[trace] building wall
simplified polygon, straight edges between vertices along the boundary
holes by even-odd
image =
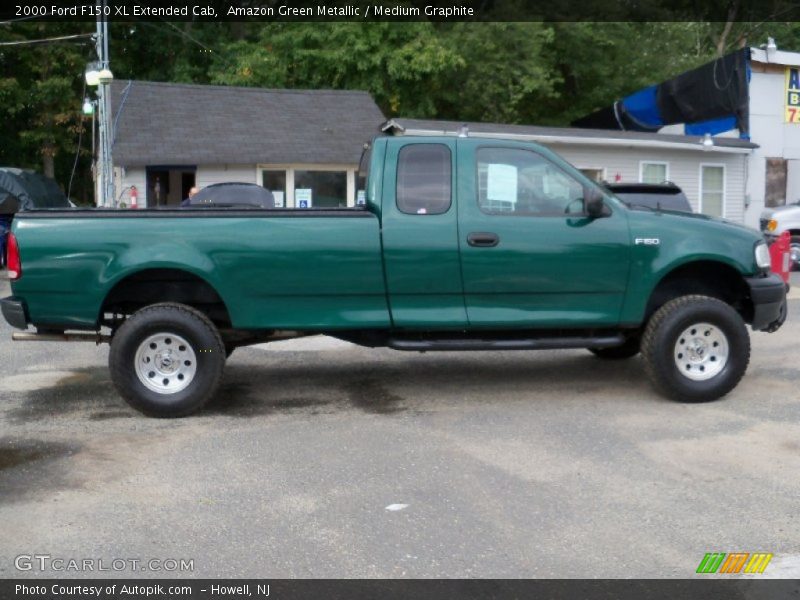
[[[287,171],[287,185],[289,192],[288,207],[293,207],[294,173],[297,169],[328,171],[345,171],[347,175],[347,204],[352,207],[355,203],[355,191],[357,165],[348,164],[334,165],[289,164],[285,165],[198,165],[195,174],[195,185],[201,189],[211,184],[228,182],[261,183],[261,171],[265,169],[279,169]],[[130,206],[130,186],[136,186],[138,193],[138,207],[143,208],[148,206],[146,179],[146,167],[132,167],[117,170],[118,175],[116,183],[118,197],[122,192],[121,201]],[[170,171],[170,199],[175,194],[180,194],[180,170]]]
[[[640,182],[641,162],[666,162],[668,166],[668,179],[683,189],[695,211],[700,211],[700,164],[720,164],[725,166],[725,218],[742,223],[744,219],[745,184],[748,155],[685,150],[634,148],[557,144],[548,144],[552,149],[578,168],[587,169],[602,169],[604,179],[614,183],[619,173],[621,183]],[[216,183],[233,182],[260,183],[260,171],[265,168],[279,168],[273,165],[199,165],[196,172],[196,185],[201,188]],[[118,196],[122,191],[122,201],[129,205],[129,191],[123,189],[135,184],[139,194],[138,206],[147,207],[145,168],[125,168],[125,174],[118,183]],[[355,189],[355,167],[351,165],[317,165],[322,169],[348,170],[348,205],[354,205]],[[291,174],[295,166],[283,164],[290,174],[288,187],[293,190]],[[313,165],[300,165],[295,168],[313,168]]]
[[[668,179],[677,185],[684,191],[694,210],[700,212],[700,164],[725,165],[725,206],[724,217],[735,222],[744,222],[745,186],[747,162],[749,155],[726,153],[718,151],[687,150],[611,147],[582,145],[546,144],[579,169],[593,169],[600,168],[604,170],[604,179],[609,182],[632,183],[640,181],[641,162],[664,162],[668,164]]]
[[[237,182],[256,183],[256,165],[204,165],[197,167],[195,174],[195,185],[201,188],[214,183]],[[130,186],[136,186],[138,193],[138,207],[143,208],[148,206],[146,179],[146,167],[131,167],[118,170],[120,175],[117,179],[117,195],[122,194],[121,199],[126,205],[130,205]],[[181,184],[181,177],[180,170],[170,173],[171,180],[170,185],[171,194],[180,194]]]
[[[196,180],[195,185],[200,188],[216,183],[238,182],[247,183],[258,183],[256,177],[256,169],[255,165],[198,165],[196,173]]]
[[[760,146],[753,154],[749,167],[749,179],[747,192],[751,200],[745,221],[749,225],[757,227],[759,216],[765,205],[766,171],[766,158],[782,158],[787,160],[788,177],[784,202],[794,202],[800,199],[800,137],[800,124],[785,124],[785,65],[770,65],[753,62],[750,86],[750,124],[752,141]]]

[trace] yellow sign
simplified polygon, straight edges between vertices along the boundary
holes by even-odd
[[[800,68],[796,67],[786,67],[785,74],[785,123],[800,124]]]

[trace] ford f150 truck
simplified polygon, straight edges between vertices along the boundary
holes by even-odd
[[[310,334],[325,334],[366,346],[410,351],[587,348],[601,358],[622,359],[642,353],[647,373],[657,389],[678,401],[707,401],[733,390],[746,371],[751,350],[746,322],[755,330],[774,331],[786,316],[785,284],[769,273],[770,259],[764,240],[756,231],[700,215],[631,209],[556,155],[537,144],[473,136],[377,137],[365,154],[366,206],[347,209],[230,209],[46,211],[19,214],[10,237],[9,268],[13,296],[2,301],[2,313],[12,326],[30,331],[13,334],[18,339],[110,341],[109,367],[114,386],[133,407],[151,416],[184,416],[201,408],[217,391],[227,355],[238,346]]]

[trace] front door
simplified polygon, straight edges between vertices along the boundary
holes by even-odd
[[[629,270],[629,234],[626,214],[621,208],[608,205],[606,216],[589,218],[584,211],[584,190],[591,184],[573,168],[546,152],[536,151],[524,144],[490,142],[471,138],[458,140],[459,168],[465,172],[476,173],[476,177],[462,177],[459,184],[459,235],[467,312],[470,325],[500,327],[504,326],[553,327],[611,326],[618,323]]]
[[[435,143],[409,142],[398,138],[388,140],[383,173],[382,214],[382,236],[387,288],[394,327],[435,328],[460,328],[467,324],[459,257],[457,210],[455,198],[455,170],[456,140]]]

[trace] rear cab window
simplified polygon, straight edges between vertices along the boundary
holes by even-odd
[[[434,215],[446,213],[452,204],[451,151],[445,144],[422,143],[405,146],[399,152],[397,172],[396,195],[397,209],[404,214],[423,215]]]

